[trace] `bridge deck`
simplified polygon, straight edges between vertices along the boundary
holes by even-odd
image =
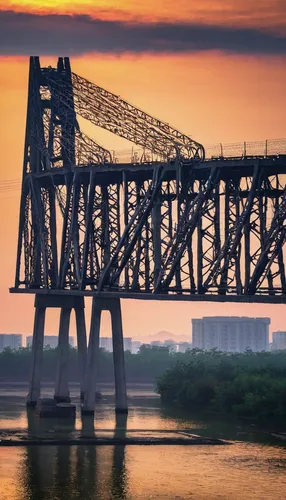
[[[80,171],[80,177],[83,184],[89,184],[89,177],[92,170],[96,170],[96,185],[109,184],[122,182],[124,177],[129,181],[150,180],[152,177],[154,169],[163,165],[166,170],[166,180],[175,180],[177,168],[175,164],[166,164],[159,162],[141,164],[121,163],[102,165],[84,165],[75,167],[71,169],[63,168],[55,168],[42,173],[34,174],[37,179],[41,180],[40,184],[44,187],[48,187],[51,182],[55,185],[62,185],[66,184],[66,176],[72,171]],[[259,163],[264,170],[266,174],[286,174],[286,155],[265,158],[259,157],[212,159],[191,167],[196,179],[201,180],[208,178],[211,168],[215,165],[220,168],[222,180],[245,177],[253,174],[254,167]]]
[[[103,299],[113,298],[145,300],[174,301],[208,302],[221,302],[244,303],[258,303],[281,304],[286,304],[286,295],[224,295],[207,294],[173,293],[164,294],[141,292],[128,292],[116,291],[100,292],[88,290],[63,290],[14,288],[10,288],[10,293],[23,294],[35,294],[43,296],[67,296],[90,297],[97,297]]]

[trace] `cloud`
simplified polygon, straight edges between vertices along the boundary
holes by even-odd
[[[86,15],[41,15],[3,10],[0,14],[0,55],[29,55],[33,54],[46,55],[80,55],[86,53],[107,53],[112,54],[153,52],[154,53],[168,53],[193,52],[215,50],[238,54],[269,55],[286,55],[286,36],[270,33],[252,28],[240,28],[188,23],[125,23],[121,21],[94,19]]]

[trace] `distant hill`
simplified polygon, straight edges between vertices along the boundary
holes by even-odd
[[[153,341],[160,341],[162,342],[166,340],[173,340],[176,342],[191,342],[191,335],[190,337],[183,335],[179,335],[172,333],[168,331],[160,331],[152,335],[141,337],[140,341],[144,343],[150,343]],[[135,335],[134,338],[135,340]]]

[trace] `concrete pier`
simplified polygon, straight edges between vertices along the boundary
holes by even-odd
[[[76,320],[77,336],[78,358],[79,367],[80,375],[80,392],[81,400],[83,400],[85,391],[85,375],[87,359],[87,346],[86,329],[84,309],[83,307],[79,307],[75,309]]]
[[[84,297],[59,294],[42,294],[40,293],[35,295],[35,313],[33,337],[32,350],[32,363],[27,402],[27,406],[35,406],[41,394],[41,370],[43,354],[45,314],[47,308],[61,308],[59,332],[58,353],[58,362],[56,378],[55,399],[59,402],[69,402],[68,379],[69,337],[70,316],[73,308],[76,315],[78,347],[81,394],[84,390],[84,379],[86,364],[86,357],[87,353],[84,305]]]
[[[110,308],[112,327],[113,355],[115,382],[116,408],[115,408],[116,412],[121,413],[128,413],[126,386],[125,372],[124,353],[122,319],[120,301],[119,299],[113,299],[111,302],[111,308]]]
[[[27,401],[27,406],[35,406],[40,395],[41,389],[41,372],[43,352],[44,334],[45,315],[46,311],[45,307],[38,307],[35,301],[35,310],[34,325],[32,347],[32,363],[30,375],[29,390]]]
[[[103,309],[103,305],[100,300],[93,299],[89,342],[88,347],[86,371],[85,380],[85,385],[84,402],[82,410],[82,415],[94,414],[95,404],[96,385],[97,371],[99,348],[100,323],[101,321],[101,313]]]
[[[88,350],[85,383],[85,387],[84,404],[82,410],[82,414],[94,414],[97,374],[101,314],[103,310],[108,310],[111,314],[114,366],[115,380],[116,412],[123,413],[128,413],[125,374],[123,335],[120,299],[105,299],[93,298],[92,312],[90,334]]]
[[[68,372],[69,350],[69,332],[71,309],[69,308],[61,308],[60,321],[59,333],[58,348],[58,355],[57,370],[55,391],[55,395],[54,397],[57,402],[70,402],[68,383]]]

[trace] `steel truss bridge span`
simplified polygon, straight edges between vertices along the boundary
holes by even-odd
[[[104,297],[163,298],[178,300],[266,301],[283,302],[286,297],[285,264],[286,204],[285,176],[286,170],[286,156],[277,154],[273,156],[245,156],[241,158],[204,160],[204,147],[195,141],[116,96],[72,73],[68,59],[59,59],[57,68],[40,68],[39,58],[31,58],[27,120],[16,273],[14,292],[91,295]],[[76,115],[82,116],[93,123],[126,138],[155,155],[157,160],[149,162],[147,156],[142,164],[120,163],[113,164],[111,153],[81,132]]]

